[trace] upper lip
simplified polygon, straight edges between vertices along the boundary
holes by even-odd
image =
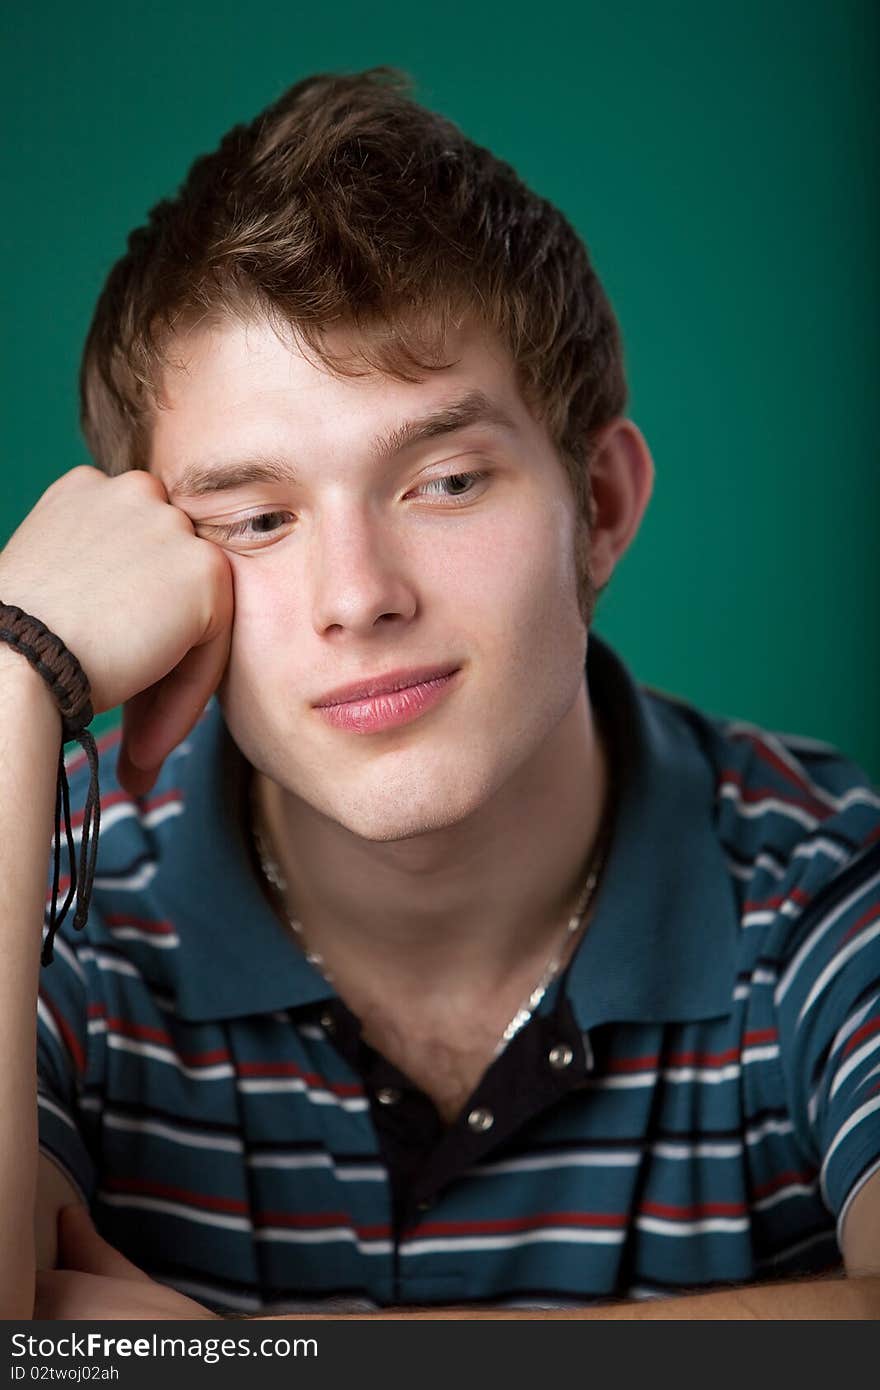
[[[324,694],[314,701],[314,707],[329,706],[374,697],[448,675],[458,669],[456,664],[443,664],[389,672],[381,674],[341,686]]]

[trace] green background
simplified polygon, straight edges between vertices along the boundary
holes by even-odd
[[[296,3],[102,3],[9,5],[3,14],[3,401],[0,530],[4,539],[53,477],[87,458],[76,421],[75,371],[96,296],[129,231],[231,124],[249,118],[302,75],[391,63],[412,73],[422,102],[445,112],[566,211],[585,238],[623,324],[634,417],[653,448],[658,484],[643,530],[600,604],[598,624],[640,678],[709,710],[832,741],[879,774],[880,585],[876,555],[880,484],[876,450],[880,340],[877,72],[880,8],[875,0],[619,3],[591,0],[547,6]]]

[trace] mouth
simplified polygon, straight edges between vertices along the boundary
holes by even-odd
[[[314,701],[314,707],[323,708],[368,699],[424,684],[451,674],[458,669],[453,663],[440,666],[401,669],[341,686]]]
[[[457,683],[460,669],[447,667],[425,673],[397,673],[336,692],[315,705],[316,711],[330,724],[345,731],[364,734],[377,732],[412,722],[440,703]]]

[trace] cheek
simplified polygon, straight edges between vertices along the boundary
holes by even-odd
[[[506,616],[515,621],[546,624],[556,628],[577,610],[577,572],[573,515],[563,498],[528,495],[516,506],[494,516],[493,523],[462,537],[451,558],[450,588],[463,593],[467,608],[483,611],[488,603],[502,625]]]
[[[492,527],[476,529],[447,555],[452,562],[446,583],[436,585],[441,596],[436,605],[445,628],[462,632],[465,650],[476,658],[483,698],[489,692],[499,728],[507,728],[516,747],[530,743],[535,721],[555,720],[571,701],[583,678],[586,632],[579,605],[572,511],[563,500],[531,497],[518,509],[507,509]]]
[[[230,555],[234,592],[234,611],[230,655],[220,690],[222,699],[246,692],[251,699],[271,677],[273,668],[277,666],[280,652],[285,650],[287,662],[295,665],[296,633],[301,633],[304,616],[296,598],[298,586],[291,582],[290,570],[247,558]]]

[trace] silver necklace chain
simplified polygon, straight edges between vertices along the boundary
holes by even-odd
[[[502,1033],[494,1055],[498,1056],[531,1018],[559,973],[568,948],[584,924],[595,894],[605,857],[604,837],[601,833],[592,857],[588,875],[574,910],[541,975],[534,987],[518,1008]],[[333,977],[320,953],[310,949],[300,920],[288,913],[288,885],[262,831],[255,795],[252,799],[251,829],[262,872],[281,900],[287,922],[298,941],[307,962],[320,972],[328,983],[333,983]]]
[[[605,854],[600,852],[593,855],[587,878],[575,908],[568,922],[562,937],[550,958],[540,978],[531,992],[516,1011],[500,1037],[495,1055],[498,1056],[534,1014],[549,988],[559,973],[568,947],[584,925],[595,893]]]

